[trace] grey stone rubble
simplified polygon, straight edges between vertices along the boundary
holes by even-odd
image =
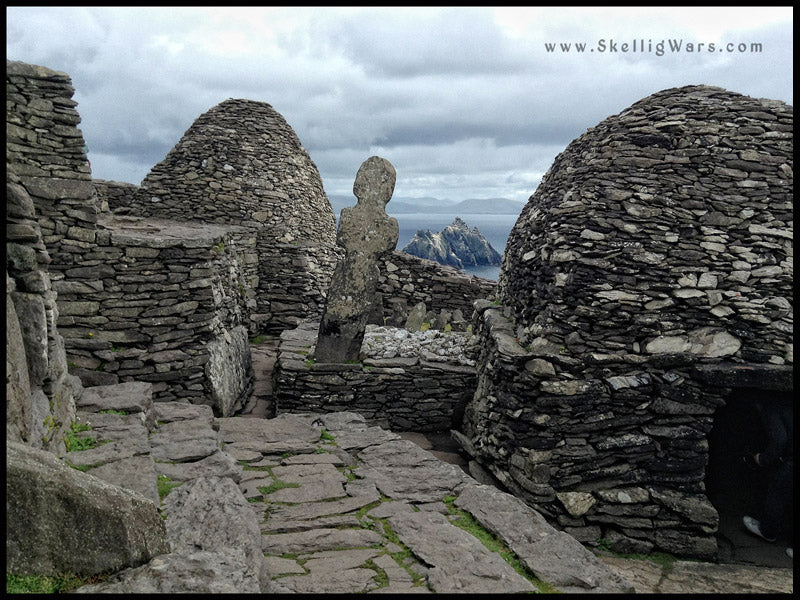
[[[81,593],[213,592],[330,593],[510,593],[536,590],[536,586],[455,523],[467,514],[503,542],[550,591],[578,592],[691,591],[697,578],[711,589],[716,584],[738,591],[792,592],[791,569],[744,569],[745,579],[727,566],[699,563],[680,563],[670,571],[650,562],[598,557],[569,536],[550,527],[540,515],[519,500],[491,486],[480,484],[454,465],[441,461],[414,443],[370,424],[358,413],[284,414],[272,419],[245,417],[214,418],[209,408],[174,402],[148,403],[146,388],[113,390],[113,386],[92,392],[80,416],[96,426],[86,434],[141,451],[160,474],[168,473],[174,487],[160,503],[171,551],[157,556],[141,566],[120,571],[101,583],[80,587]],[[112,458],[101,453],[111,442],[94,449],[68,453],[65,459],[74,464],[103,462],[88,471],[124,487],[140,487],[141,481],[126,474],[139,472],[118,452]],[[147,441],[145,424],[154,418],[158,423]],[[129,415],[107,414],[124,406]],[[154,451],[163,457],[153,462]],[[104,473],[103,465],[115,466]]]

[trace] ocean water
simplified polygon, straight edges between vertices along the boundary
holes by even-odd
[[[471,229],[476,227],[498,253],[503,255],[509,234],[517,220],[518,215],[457,214]],[[456,215],[416,213],[390,215],[398,220],[399,228],[399,237],[397,249],[402,250],[411,240],[418,230],[430,229],[433,234],[440,231],[452,223]],[[500,267],[469,267],[464,270],[473,275],[494,280],[498,279]]]

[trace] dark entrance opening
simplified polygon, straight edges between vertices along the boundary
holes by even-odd
[[[709,461],[706,478],[706,495],[719,512],[720,522],[718,535],[719,561],[726,563],[743,563],[773,567],[792,567],[792,561],[785,553],[786,546],[792,545],[787,535],[783,535],[774,543],[767,542],[749,533],[742,524],[743,515],[756,516],[767,488],[770,472],[749,466],[741,458],[765,449],[767,437],[754,401],[759,399],[775,401],[782,397],[791,399],[791,392],[744,387],[734,388],[726,400],[726,405],[718,409],[714,416],[714,425],[709,437]]]

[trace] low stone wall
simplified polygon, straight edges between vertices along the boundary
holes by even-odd
[[[132,213],[131,207],[142,201],[137,198],[138,194],[145,193],[138,185],[129,183],[93,178],[92,181],[97,200],[99,210],[104,211],[109,211],[123,215]]]
[[[88,266],[74,265],[75,275],[92,274],[91,278],[74,279],[72,270],[65,271],[66,278],[57,284],[60,300],[59,330],[64,332],[73,370],[89,383],[104,384],[136,380],[152,382],[155,401],[180,400],[212,405],[219,415],[229,415],[248,396],[252,381],[244,304],[249,289],[240,269],[239,250],[233,236],[240,232],[234,227],[167,222],[133,217],[106,215],[101,216],[95,251],[84,255]]]
[[[451,312],[460,310],[468,321],[473,310],[473,302],[478,299],[494,297],[497,286],[496,282],[467,274],[454,268],[442,265],[433,261],[422,259],[400,251],[395,251],[382,258],[379,264],[380,274],[378,290],[383,295],[384,315],[387,325],[403,326],[410,310],[420,302],[424,302],[428,310],[438,312],[444,311]]]
[[[322,413],[348,411],[357,412],[373,424],[400,431],[408,430],[421,432],[446,431],[458,425],[465,403],[473,396],[475,379],[474,363],[463,355],[468,334],[444,333],[434,331],[413,333],[397,329],[368,326],[362,350],[366,355],[362,362],[357,364],[314,363],[312,358],[319,324],[311,322],[282,334],[274,374],[274,394],[278,412],[309,412]]]
[[[708,388],[691,376],[699,359],[686,355],[652,357],[635,354],[588,354],[580,360],[566,353],[563,347],[534,345],[523,348],[515,338],[513,325],[503,314],[505,308],[479,301],[473,326],[481,342],[476,396],[466,410],[460,440],[464,449],[511,491],[582,542],[604,539],[617,551],[646,553],[661,551],[707,559],[716,555],[717,512],[705,496],[705,467],[708,461],[708,438],[716,408],[724,404],[725,387]]]

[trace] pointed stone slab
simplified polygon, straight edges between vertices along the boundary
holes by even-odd
[[[506,543],[536,576],[566,593],[600,592],[605,593],[633,593],[633,586],[572,537],[550,526],[542,515],[517,498],[492,486],[473,484],[465,487],[455,501],[455,505],[471,513],[479,523]]]
[[[389,518],[389,523],[400,539],[417,556],[430,566],[428,577],[429,586],[437,593],[518,593],[535,591],[534,585],[516,572],[498,553],[491,552],[475,537],[451,524],[444,515],[434,512],[402,512]]]

